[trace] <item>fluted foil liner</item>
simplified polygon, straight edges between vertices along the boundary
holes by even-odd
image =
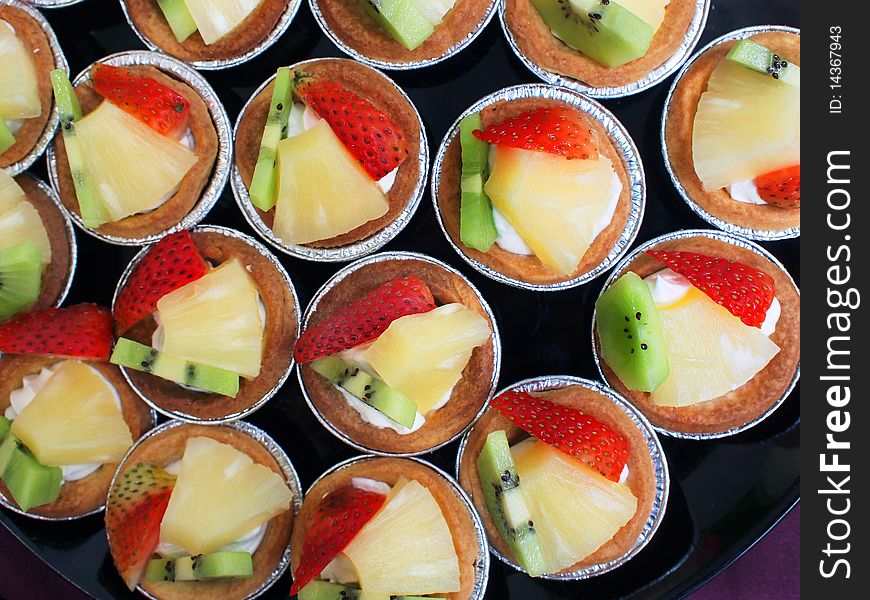
[[[29,3],[36,7],[46,9],[67,7],[85,1],[83,0],[28,0]]]

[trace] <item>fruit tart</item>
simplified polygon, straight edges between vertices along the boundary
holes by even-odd
[[[599,107],[570,92],[542,85],[510,88],[482,100],[480,110],[466,114],[443,142],[436,165],[433,193],[441,224],[454,246],[470,264],[488,276],[515,286],[544,290],[575,286],[599,274],[617,258],[613,254],[617,248],[627,248],[640,223],[636,215],[642,210],[643,178],[637,168],[629,169],[629,162],[639,164],[639,157],[624,154],[622,148],[634,146],[625,137],[619,141],[607,132],[621,127]],[[600,121],[591,114],[602,114]]]
[[[385,598],[461,600],[479,599],[483,596],[489,561],[481,524],[468,499],[452,479],[426,462],[414,459],[359,457],[339,464],[320,477],[307,493],[292,536],[291,559],[294,580],[289,594],[301,600],[381,600]]]
[[[130,590],[138,589],[149,597],[162,600],[222,598],[239,600],[254,597],[270,587],[288,566],[288,551],[295,514],[302,502],[297,476],[285,453],[262,431],[244,422],[218,426],[193,425],[171,420],[140,440],[117,470],[109,493],[105,517],[110,554],[117,570]]]
[[[53,191],[44,183],[28,175],[21,175],[14,179],[0,168],[0,322],[27,309],[48,307],[59,304],[64,298],[71,283],[76,261],[76,244],[71,225],[58,206]]]
[[[603,377],[636,405],[660,431],[681,437],[698,438],[728,436],[752,426],[771,413],[784,400],[798,379],[800,352],[800,296],[790,276],[774,258],[759,247],[729,235],[710,231],[688,231],[651,240],[642,246],[615,269],[597,302],[593,328],[594,346]]]
[[[293,365],[292,351],[298,330],[299,308],[292,283],[281,265],[265,248],[247,236],[229,229],[209,226],[172,234],[138,253],[118,284],[113,305],[114,328],[118,339],[110,361],[121,366],[135,390],[158,411],[181,420],[216,422],[243,417],[263,405],[285,381]]]
[[[324,425],[342,440],[358,448],[386,454],[420,454],[449,443],[477,418],[494,389],[499,370],[500,344],[494,318],[478,292],[459,273],[429,257],[407,253],[387,253],[360,260],[339,272],[319,290],[307,311],[303,331],[295,348],[301,387],[311,408]]]
[[[755,27],[729,34],[713,42],[689,63],[674,83],[663,119],[663,133],[666,161],[675,184],[686,201],[705,220],[727,231],[755,239],[780,239],[800,235],[800,32],[789,28]]]
[[[390,79],[373,69],[347,59],[318,59],[279,69],[271,81],[255,93],[237,122],[234,188],[238,202],[251,225],[279,249],[300,257],[327,260],[347,260],[374,251],[391,239],[407,224],[423,193],[428,166],[428,146],[420,117],[408,98]]]
[[[661,446],[648,423],[609,388],[579,378],[532,379],[515,385],[494,398],[485,414],[469,433],[460,452],[458,467],[460,484],[469,492],[486,528],[491,547],[508,563],[534,577],[578,579],[608,571],[630,559],[650,540],[663,516],[667,499],[668,475]]]
[[[26,312],[0,324],[0,443],[0,502],[14,511],[41,519],[63,520],[86,516],[102,509],[117,464],[137,439],[154,425],[154,414],[130,388],[117,367],[107,362],[112,340],[110,312],[106,309],[92,304],[80,304],[64,308],[50,308]]]
[[[160,62],[149,52],[95,63],[81,78],[82,82],[73,89],[63,72],[52,71],[51,79],[61,116],[61,134],[55,138],[52,180],[62,202],[78,225],[107,241],[131,245],[155,240],[181,223],[189,226],[203,217],[200,199],[211,180],[219,149],[218,131],[207,101],[193,86],[147,62]],[[112,66],[128,58],[143,63],[130,66]]]

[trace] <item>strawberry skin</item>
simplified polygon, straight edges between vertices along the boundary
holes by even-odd
[[[165,295],[205,275],[208,270],[208,266],[197,249],[188,231],[182,231],[167,236],[152,246],[136,266],[128,278],[126,284],[119,292],[114,305],[113,312],[117,335],[122,334],[139,321],[156,310],[157,301]]]
[[[579,461],[612,481],[618,481],[629,456],[629,446],[624,438],[605,424],[582,412],[521,391],[508,391],[492,399],[490,405],[510,421],[532,435]]]
[[[91,78],[94,89],[102,96],[126,112],[136,117],[162,135],[178,137],[187,129],[190,103],[181,95],[169,87],[149,77],[144,77],[130,72],[125,69],[105,64],[96,64],[91,71]]]
[[[384,495],[346,485],[331,492],[323,498],[307,529],[300,561],[293,575],[294,581],[290,590],[290,596],[294,595],[320,574],[323,570],[352,540],[363,527],[380,509],[386,500]]]
[[[760,196],[766,203],[785,208],[800,208],[800,165],[777,170],[761,175],[754,180]]]
[[[162,469],[151,464],[141,463],[126,472],[116,482],[110,493],[105,516],[105,521],[111,555],[120,574],[131,591],[135,589],[147,564],[159,542],[160,525],[169,502],[176,478]]]
[[[0,353],[22,354],[103,361],[108,360],[112,343],[111,315],[108,309],[94,304],[83,303],[64,308],[50,308],[27,312],[16,316],[0,324]]]
[[[483,130],[476,130],[472,133],[479,139],[490,144],[559,155],[572,159],[589,159],[598,156],[598,148],[594,140],[594,132],[577,110],[566,107],[553,107],[536,109],[505,120],[497,124],[490,125]]]
[[[405,133],[387,114],[373,107],[371,103],[333,81],[324,80],[305,74],[296,74],[295,91],[306,105],[327,122],[333,131],[369,175],[376,181],[381,179],[402,164],[409,155]]]
[[[435,308],[435,302],[431,292],[425,283],[414,275],[390,281],[337,312],[325,321],[310,327],[300,336],[295,348],[295,358],[300,363],[304,363],[328,356],[373,340],[386,330],[391,322],[403,316],[430,311]]]
[[[690,252],[660,250],[650,250],[646,252],[672,270],[685,277],[698,289],[729,311],[747,325],[760,328],[764,322],[767,311],[771,305],[775,296],[775,283],[771,276],[764,272],[733,260]]]

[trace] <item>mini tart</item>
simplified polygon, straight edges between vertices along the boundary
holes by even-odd
[[[395,182],[386,196],[389,206],[387,213],[339,236],[305,245],[317,248],[334,248],[349,245],[369,237],[381,230],[397,219],[414,198],[420,181],[426,174],[420,172],[419,161],[415,158],[420,155],[421,137],[420,123],[415,109],[396,87],[389,78],[369,67],[350,59],[326,59],[303,62],[294,68],[294,73],[305,72],[327,80],[331,80],[371,102],[374,107],[388,114],[405,133],[409,154],[406,160],[399,166]],[[274,80],[256,95],[249,103],[236,127],[235,152],[235,163],[246,189],[250,188],[268,113],[274,85]],[[261,220],[271,230],[274,220],[274,209],[266,212],[254,207]],[[251,203],[246,191],[244,201]]]
[[[263,0],[251,15],[234,30],[213,45],[206,45],[199,31],[195,32],[183,42],[178,42],[158,5],[156,0],[122,0],[129,20],[138,33],[164,52],[186,62],[223,60],[230,61],[240,57],[257,47],[274,30],[282,15],[296,0]]]
[[[594,347],[602,373],[608,383],[640,409],[653,425],[668,431],[689,434],[720,434],[747,424],[757,419],[782,399],[791,386],[800,363],[800,296],[787,273],[768,259],[748,249],[702,235],[666,241],[648,249],[692,252],[731,259],[761,270],[771,276],[775,283],[775,295],[781,305],[781,316],[770,339],[780,347],[780,352],[758,373],[744,385],[720,397],[686,407],[659,406],[652,403],[649,393],[629,390],[600,356],[597,331],[593,322]],[[666,267],[646,253],[639,253],[621,272],[612,274],[613,280],[630,270],[644,278]]]
[[[300,560],[308,522],[319,506],[323,497],[339,488],[352,485],[352,478],[368,478],[394,486],[400,478],[417,481],[427,488],[438,504],[450,530],[459,565],[461,590],[457,592],[437,595],[450,600],[469,600],[475,587],[478,556],[487,551],[478,545],[474,520],[466,506],[457,495],[448,480],[425,463],[416,460],[388,457],[362,457],[353,462],[339,467],[319,480],[308,490],[297,518],[300,525],[294,529],[291,542],[291,570],[295,572]]]
[[[189,126],[195,142],[194,152],[198,160],[182,179],[178,190],[170,199],[153,211],[129,216],[119,221],[105,223],[93,231],[109,236],[136,239],[157,235],[177,225],[194,208],[209,180],[217,157],[219,144],[215,126],[206,103],[197,91],[185,83],[152,66],[123,66],[126,71],[134,74],[152,78],[181,94],[190,103]],[[57,135],[54,142],[57,178],[55,183],[62,203],[72,213],[81,216],[79,205],[71,175],[62,135]],[[84,115],[88,114],[105,100],[86,82],[75,88]]]
[[[260,588],[280,566],[290,538],[294,523],[294,510],[290,509],[269,520],[263,540],[253,555],[253,577],[244,579],[203,582],[162,582],[140,583],[140,588],[152,596],[161,600],[192,600],[216,598],[231,599],[244,599]],[[254,462],[267,467],[285,479],[286,475],[270,452],[259,442],[249,435],[233,427],[184,424],[163,430],[138,444],[118,470],[117,478],[140,463],[150,463],[162,468],[181,459],[188,439],[194,437],[207,437],[228,445],[248,455]]]
[[[111,481],[118,464],[108,463],[102,465],[97,471],[79,480],[63,483],[59,497],[55,502],[31,508],[28,513],[52,519],[62,519],[83,516],[99,510],[104,506]],[[117,366],[107,363],[81,361],[99,372],[114,387],[120,398],[124,419],[130,430],[132,439],[136,440],[153,427],[154,423],[153,413],[128,385]],[[42,369],[68,359],[16,355],[5,355],[0,358],[0,415],[10,406],[10,393],[21,388],[25,377],[38,374]],[[0,480],[0,493],[8,503],[14,504],[14,500],[5,485]]]
[[[616,244],[628,223],[631,210],[631,181],[620,154],[601,123],[589,115],[583,115],[593,129],[602,155],[610,159],[623,187],[612,219],[609,225],[597,235],[584,255],[574,273],[565,276],[549,269],[535,256],[524,256],[506,251],[496,243],[485,253],[464,245],[460,238],[461,158],[461,145],[458,133],[449,144],[443,158],[436,202],[445,228],[452,241],[468,257],[512,279],[535,285],[557,284],[575,279],[594,269],[606,259]],[[499,101],[481,110],[482,128],[539,108],[566,106],[564,102],[543,98],[522,98],[513,100]]]
[[[53,103],[53,94],[49,76],[50,71],[57,67],[50,42],[41,24],[21,8],[7,4],[0,4],[0,20],[6,21],[15,29],[16,35],[31,52],[37,78],[39,95],[42,109],[40,116],[26,120],[19,132],[15,134],[15,143],[0,155],[0,168],[6,168],[28,157],[42,135],[51,115]]]
[[[673,175],[682,186],[686,195],[706,212],[723,221],[748,229],[773,231],[800,227],[800,208],[782,208],[767,204],[758,205],[735,201],[725,188],[709,192],[705,191],[695,171],[693,155],[693,134],[694,120],[701,96],[706,90],[709,78],[715,68],[737,42],[737,39],[717,44],[696,58],[678,80],[673,90],[670,103],[666,108],[664,131],[667,150],[667,158]],[[771,31],[756,34],[748,38],[772,50],[794,64],[800,64],[800,35],[783,31]]]
[[[474,291],[464,279],[435,264],[415,258],[370,263],[350,273],[327,292],[319,301],[316,311],[310,315],[307,326],[313,326],[327,319],[337,311],[389,281],[411,275],[419,277],[430,288],[437,306],[458,302],[484,316],[493,334],[485,344],[475,348],[449,400],[443,407],[428,414],[424,425],[413,433],[401,435],[388,428],[379,428],[366,422],[332,383],[318,374],[307,364],[301,364],[299,371],[300,382],[312,405],[322,418],[357,445],[373,451],[388,453],[422,453],[451,440],[472,423],[490,397],[494,372],[496,328]]]
[[[610,427],[628,441],[630,452],[628,464],[629,474],[626,483],[638,501],[635,515],[612,538],[593,553],[560,573],[572,573],[592,566],[604,564],[622,557],[633,549],[652,512],[656,495],[656,468],[650,455],[643,434],[625,412],[607,398],[588,388],[576,384],[562,388],[541,392],[533,392],[534,396],[544,398],[552,402],[582,411]],[[503,556],[518,564],[517,560],[499,532],[487,509],[477,468],[477,461],[487,437],[493,431],[504,430],[511,446],[531,436],[502,416],[497,410],[488,409],[467,436],[458,471],[460,485],[468,492],[483,521],[490,545]]]
[[[239,238],[214,231],[193,230],[191,236],[197,248],[205,260],[216,267],[223,263],[237,258],[248,271],[256,286],[266,311],[266,324],[260,374],[252,380],[240,377],[240,390],[235,398],[214,394],[190,391],[171,381],[131,369],[124,370],[135,388],[160,410],[171,414],[176,417],[207,421],[215,421],[236,416],[256,406],[279,385],[292,365],[293,347],[297,337],[297,304],[292,290],[284,284],[284,276],[273,263],[255,248]],[[126,332],[123,336],[149,346],[156,326],[154,315],[149,315]]]

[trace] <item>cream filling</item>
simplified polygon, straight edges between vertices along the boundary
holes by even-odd
[[[768,204],[760,196],[754,180],[745,181],[734,183],[728,188],[728,192],[731,198],[736,201],[748,204],[761,205]]]

